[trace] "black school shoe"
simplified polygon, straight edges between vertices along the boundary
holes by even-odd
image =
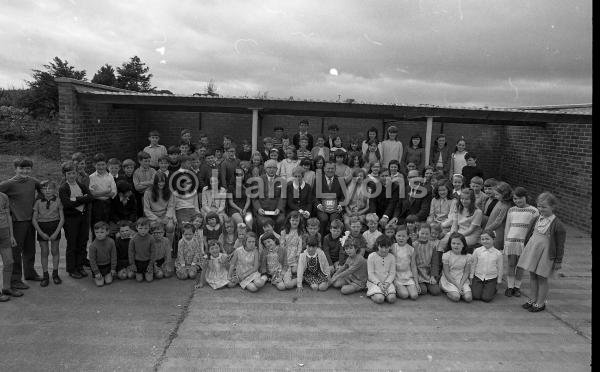
[[[19,297],[23,296],[23,292],[20,291],[12,288],[10,289],[4,289],[2,290],[2,294],[7,296],[14,297]]]
[[[512,296],[517,297],[521,297],[521,293],[520,288],[513,288],[512,295]]]
[[[53,272],[52,277],[53,283],[57,285],[61,284],[62,282],[61,278],[59,277],[58,272]]]
[[[530,300],[528,301],[522,305],[522,308],[527,309],[531,308],[532,307],[534,302]]]
[[[30,281],[36,281],[40,282],[44,279],[36,272],[34,272],[33,275],[32,275],[25,277],[25,280]]]
[[[506,297],[512,297],[514,293],[513,290],[513,288],[507,288],[504,293]]]
[[[76,279],[80,279],[84,277],[77,271],[73,271],[75,272],[69,272],[68,275],[73,278]]]
[[[82,268],[79,270],[78,271],[82,278],[83,277],[87,277],[88,275],[86,271],[84,271],[86,270]]]
[[[11,289],[21,290],[25,290],[30,288],[29,286],[21,281],[12,281],[10,287],[11,285]]]

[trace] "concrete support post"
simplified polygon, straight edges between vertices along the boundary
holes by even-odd
[[[425,144],[425,165],[429,165],[430,161],[429,157],[430,157],[431,142],[433,122],[433,117],[427,117],[426,135]]]
[[[258,109],[252,109],[252,151],[257,151],[258,143],[258,118],[259,120],[258,113]]]

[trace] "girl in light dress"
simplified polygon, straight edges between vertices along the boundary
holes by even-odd
[[[285,249],[279,245],[279,240],[273,232],[267,232],[262,235],[260,239],[261,243],[264,247],[261,257],[262,262],[261,265],[264,269],[267,279],[279,290],[285,290],[286,288],[284,281],[285,274],[289,271],[289,267],[287,264],[287,257]]]
[[[379,149],[381,156],[381,165],[383,169],[387,169],[390,161],[395,159],[401,164],[403,164],[402,159],[403,151],[403,147],[402,143],[398,138],[398,128],[392,125],[387,128],[385,139],[379,145]]]
[[[447,181],[445,180],[437,184],[434,190],[433,196],[435,197],[431,201],[430,208],[430,212],[427,221],[429,223],[434,222],[442,223],[448,220],[450,216],[450,212],[455,209],[455,200],[450,192],[450,187]]]
[[[561,268],[564,251],[564,245],[566,237],[566,231],[563,224],[554,214],[557,203],[556,197],[548,192],[544,192],[538,196],[537,205],[540,215],[527,233],[526,244],[520,257],[517,266],[530,272],[530,300],[521,306],[531,312],[539,312],[544,310],[549,287],[548,280],[555,272]]]
[[[507,213],[505,230],[504,247],[503,251],[507,258],[508,265],[507,270],[507,288],[504,295],[519,297],[521,296],[520,288],[522,275],[522,270],[516,266],[525,244],[525,239],[529,230],[539,215],[539,211],[534,207],[527,203],[528,194],[526,189],[522,187],[516,187],[513,191],[513,201],[515,206],[510,208]]]
[[[393,303],[396,301],[396,292],[394,282],[396,271],[396,264],[394,255],[389,253],[392,246],[393,242],[389,237],[382,235],[376,241],[377,251],[370,254],[367,259],[367,270],[368,274],[367,289],[367,296],[376,303],[380,304],[384,302]]]
[[[420,292],[420,287],[416,284],[415,279],[418,279],[417,269],[415,259],[414,248],[408,244],[408,235],[406,225],[397,226],[395,235],[396,243],[392,245],[391,253],[394,255],[396,264],[396,274],[394,282],[394,286],[396,290],[396,294],[398,298],[405,299],[409,298],[413,300],[417,299]]]
[[[219,241],[211,239],[207,242],[209,254],[205,259],[201,261],[201,266],[202,270],[200,282],[196,287],[203,287],[205,282],[213,289],[218,289],[226,287],[229,283],[228,277],[229,259],[227,254],[223,252]]]
[[[440,281],[440,286],[450,300],[457,302],[462,298],[466,302],[472,302],[472,295],[469,280],[471,269],[471,255],[467,253],[468,247],[464,236],[460,233],[454,232],[449,236],[447,252],[442,255],[443,272]]]
[[[303,244],[302,239],[303,234],[306,232],[304,226],[304,220],[300,218],[300,215],[298,211],[293,211],[288,214],[284,225],[284,229],[281,232],[280,244],[286,251],[287,259],[287,263],[290,269],[285,275],[284,280],[286,288],[290,289],[296,286],[296,280],[299,256],[302,251]]]
[[[449,174],[451,175],[458,174],[462,174],[462,168],[466,165],[465,154],[467,153],[466,148],[466,143],[465,139],[461,137],[457,142],[455,147],[455,151],[451,154],[450,159],[450,169]]]
[[[264,286],[267,277],[262,277],[259,273],[260,259],[258,250],[256,244],[256,234],[253,232],[248,232],[243,246],[236,249],[231,257],[228,274],[229,287],[233,287],[239,284],[241,288],[246,289],[251,292],[255,292]]]

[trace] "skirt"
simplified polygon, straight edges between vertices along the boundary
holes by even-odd
[[[524,248],[524,244],[521,242],[509,242],[505,241],[504,245],[505,244],[503,252],[506,255],[515,255],[519,256],[521,255]]]
[[[59,220],[55,220],[55,221],[42,222],[38,222],[38,225],[43,232],[49,236],[53,234],[56,230],[59,224]],[[42,239],[40,235],[38,233],[37,236],[37,241],[47,241],[43,239]],[[61,232],[59,230],[56,240],[60,240],[61,236]]]
[[[257,272],[253,272],[255,273],[250,274],[239,283],[241,288],[245,289],[248,284],[255,280],[260,279],[261,275]]]
[[[440,280],[440,288],[445,292],[459,292],[458,288],[453,284],[448,281],[445,276],[443,274]],[[471,289],[469,284],[468,281],[463,284],[463,288],[462,288],[464,292],[471,292]]]
[[[375,285],[377,284],[369,281],[368,280],[366,284],[367,288],[367,297],[369,297],[376,294],[381,294],[386,296],[391,294],[395,294],[397,292],[393,283],[390,284],[388,288],[387,294],[384,294],[379,286]]]
[[[525,270],[536,274],[543,277],[548,278],[552,272],[553,261],[549,259],[549,237],[534,230],[534,232],[524,249],[516,266]]]
[[[319,269],[317,273],[308,272],[310,271],[305,271],[303,277],[303,281],[310,285],[318,285],[322,283],[324,283],[328,281],[326,274],[322,273]]]

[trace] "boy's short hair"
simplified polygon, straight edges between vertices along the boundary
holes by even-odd
[[[299,137],[299,141],[308,141],[308,137],[306,135],[302,135]]]
[[[152,221],[150,225],[150,232],[153,232],[157,230],[165,230],[164,225],[163,223],[157,220],[153,221]]]
[[[132,187],[130,183],[127,181],[123,180],[119,180],[116,184],[117,192],[120,193],[125,193],[131,191],[132,191]]]
[[[109,165],[121,165],[121,161],[120,163],[119,159],[115,158],[110,158],[107,163]]]
[[[275,126],[273,130],[274,132],[277,131],[284,131],[284,128],[281,126]]]
[[[142,226],[149,226],[150,224],[150,220],[148,218],[144,217],[141,217],[136,220],[136,225],[137,227]]]
[[[390,222],[386,224],[384,228],[384,232],[386,230],[394,230],[395,232],[397,225],[395,224]]]
[[[47,188],[56,190],[57,186],[55,182],[50,180],[44,180],[40,182],[40,186],[42,189]]]
[[[179,147],[180,146],[184,145],[189,147],[190,145],[190,143],[188,141],[181,139],[179,143]]]
[[[303,119],[299,122],[299,126],[300,124],[304,124],[309,125],[309,121],[307,119]]]
[[[328,130],[334,130],[338,131],[339,129],[338,125],[336,124],[331,124],[328,126]]]
[[[330,230],[331,228],[340,229],[340,231],[343,227],[344,226],[343,222],[338,219],[336,219],[332,221],[330,225]]]
[[[471,178],[471,183],[477,184],[483,186],[484,182],[482,178],[478,176],[475,176]]]
[[[352,223],[357,223],[357,222],[362,224],[360,218],[358,216],[354,216],[350,218],[350,225],[354,224]]]
[[[201,139],[202,138],[208,138],[208,135],[204,132],[200,132],[198,137]]]
[[[471,159],[471,158],[476,160],[477,158],[475,154],[475,153],[468,151],[470,152],[465,153],[464,157],[465,159],[465,161],[469,159]]]
[[[304,158],[306,159],[304,159],[300,162],[300,166],[306,166],[304,165],[312,166],[312,161],[308,159]]]
[[[484,229],[486,230],[482,231],[481,235],[485,234],[489,235],[492,239],[495,239],[496,237],[495,231],[494,230]]]
[[[157,130],[153,130],[149,132],[148,136],[151,137],[153,136],[160,137],[160,135],[158,131]]]
[[[417,223],[418,221],[418,217],[412,213],[405,218],[405,223]]]
[[[408,233],[407,226],[403,224],[400,224],[395,227],[395,232],[403,231],[407,231]]]
[[[144,151],[139,151],[137,155],[138,162],[140,162],[145,159],[149,159],[152,157],[148,153]]]
[[[192,130],[191,132],[191,129],[185,128],[181,130],[180,135],[182,136],[187,133],[191,134]]]
[[[306,245],[309,246],[319,246],[319,241],[318,237],[313,235],[314,236],[308,236],[306,240]]]
[[[261,236],[260,241],[263,245],[266,240],[270,239],[274,241],[276,245],[278,245],[280,244],[279,239],[278,240],[274,233],[270,232],[268,233],[266,233]]]
[[[94,155],[93,160],[94,164],[98,163],[99,162],[106,162],[106,156],[102,153],[98,153]]]
[[[387,247],[391,247],[393,243],[392,239],[385,235],[382,235],[378,237],[375,242],[375,246],[379,247],[380,246]]]
[[[72,154],[71,159],[73,161],[78,162],[85,161],[87,158],[85,154],[81,152],[76,152]]]
[[[326,138],[325,134],[321,133],[320,133],[315,136],[315,140],[321,138],[324,140],[326,139]]]
[[[223,135],[223,140],[227,139],[231,141],[232,139],[232,137],[230,135],[226,134]]]
[[[128,228],[132,229],[132,225],[131,221],[125,220],[119,220],[117,224],[119,228],[119,229],[124,227],[128,227]]]
[[[169,162],[169,158],[168,155],[164,155],[160,157],[159,156],[158,163],[163,162]],[[125,162],[123,162],[123,166],[125,166]]]
[[[318,218],[314,217],[310,218],[306,221],[306,226],[309,227],[318,227],[320,226],[320,222]]]
[[[429,224],[430,228],[430,230],[440,230],[441,232],[442,228],[441,223],[437,222],[438,221],[434,221]]]
[[[66,161],[61,164],[61,170],[63,174],[68,173],[66,172],[76,171],[76,163],[75,165],[74,161]]]
[[[187,162],[191,162],[192,158],[190,155],[182,155],[179,157],[179,161],[182,163]]]
[[[288,139],[289,140],[290,139],[288,134],[284,134],[282,137],[282,139]]]
[[[266,226],[273,228],[273,223],[269,220],[265,220],[262,225],[264,229],[265,225]]]
[[[429,224],[425,222],[418,224],[418,230],[425,229],[429,231],[430,232],[431,232],[431,228],[430,224]]]
[[[485,188],[486,187],[495,187],[499,181],[494,178],[489,178],[485,180],[483,184]]]
[[[203,214],[201,213],[196,213],[194,214],[193,214],[189,220],[191,222],[195,220],[195,219],[199,217],[204,221],[205,219]]]
[[[276,148],[271,148],[273,149],[269,150],[269,153],[276,152],[278,154],[279,154],[279,150]]]
[[[205,158],[210,156],[214,156],[215,154],[215,152],[213,148],[210,147],[206,148],[205,157]]]
[[[248,230],[248,226],[245,223],[241,222],[236,225],[236,229],[239,231],[241,229],[243,229]]]
[[[338,149],[334,152],[334,156],[337,157],[344,157],[346,156],[346,152],[342,151],[344,150]]]
[[[123,161],[121,165],[124,168],[130,166],[136,167],[135,166],[135,161],[131,159],[128,158]]]
[[[264,137],[263,140],[263,144],[270,143],[272,144],[273,143],[273,139],[270,137]]]
[[[174,145],[171,145],[167,150],[167,154],[170,155],[175,154],[179,154],[180,152],[179,147]]]
[[[196,230],[194,225],[190,223],[183,223],[182,228],[181,227],[182,232],[185,232],[187,230],[191,230],[194,234]]]
[[[368,222],[370,222],[372,221],[376,223],[380,222],[379,221],[379,219],[376,213],[369,213],[365,216],[365,220]]]
[[[94,230],[104,229],[107,230],[109,229],[109,225],[105,222],[103,221],[99,221],[94,224]]]

